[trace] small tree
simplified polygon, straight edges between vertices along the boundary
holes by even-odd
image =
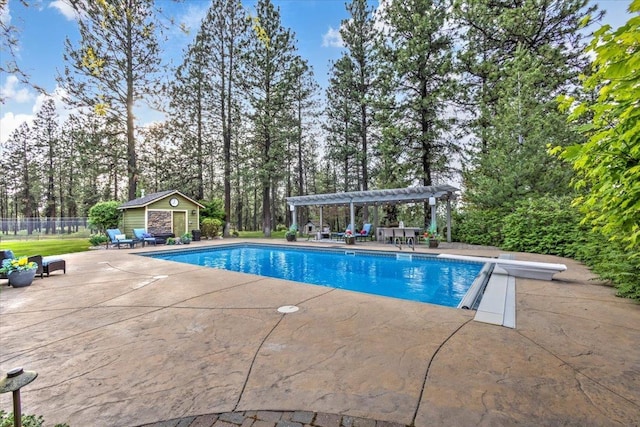
[[[106,229],[113,228],[117,228],[121,217],[121,212],[117,209],[119,204],[117,201],[109,201],[105,202],[99,202],[89,209],[89,222],[91,226],[96,228],[100,233],[106,233]]]

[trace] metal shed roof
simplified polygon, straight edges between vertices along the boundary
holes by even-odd
[[[367,204],[372,204],[395,203],[402,202],[407,203],[427,200],[432,197],[442,200],[453,199],[456,193],[459,189],[450,185],[439,185],[435,186],[423,186],[393,189],[373,190],[335,193],[286,197],[287,203],[292,206],[329,205],[347,205],[353,203],[354,205]]]

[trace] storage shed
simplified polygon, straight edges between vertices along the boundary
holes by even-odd
[[[143,228],[155,236],[166,236],[173,235],[178,237],[193,230],[199,230],[199,210],[205,206],[175,190],[168,190],[151,194],[126,202],[117,208],[122,211],[122,219],[121,230],[128,236],[133,236],[133,228]]]

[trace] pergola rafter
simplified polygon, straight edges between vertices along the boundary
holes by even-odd
[[[391,203],[408,203],[429,201],[432,211],[432,224],[435,224],[435,216],[437,201],[446,201],[447,207],[447,241],[451,242],[451,200],[456,197],[456,193],[459,189],[450,185],[439,185],[435,186],[423,186],[392,189],[346,192],[287,197],[286,199],[293,213],[293,224],[295,225],[297,220],[296,209],[301,206],[320,206],[320,221],[322,225],[322,207],[329,205],[350,205],[350,219],[351,229],[355,231],[355,205],[371,205],[376,206]]]

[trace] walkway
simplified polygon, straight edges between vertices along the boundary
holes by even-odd
[[[516,254],[517,259],[566,263],[569,269],[552,282],[517,278],[517,329],[511,329],[475,322],[472,312],[139,257],[135,254],[151,249],[138,248],[67,254],[67,275],[56,273],[21,290],[3,286],[0,295],[0,372],[19,366],[39,372],[37,380],[22,389],[23,413],[43,415],[48,425],[65,422],[72,426],[155,426],[292,427],[299,424],[319,427],[409,425],[417,427],[448,425],[497,425],[634,426],[640,418],[640,305],[614,296],[613,289],[595,284],[587,268],[575,262],[548,256]],[[497,250],[453,247],[431,250],[420,247],[422,252],[449,252],[467,255],[499,255]],[[11,394],[1,394],[0,409],[11,410]],[[276,310],[283,305],[297,305],[300,311],[283,315]],[[367,244],[372,248],[393,249],[388,245]],[[297,241],[297,245],[322,245]]]
[[[303,427],[307,426],[318,427],[406,427],[405,425],[384,421],[377,421],[369,419],[325,413],[317,413],[305,411],[292,411],[288,412],[278,411],[247,411],[243,412],[230,412],[219,414],[210,414],[183,418],[147,424],[144,427],[247,427]]]

